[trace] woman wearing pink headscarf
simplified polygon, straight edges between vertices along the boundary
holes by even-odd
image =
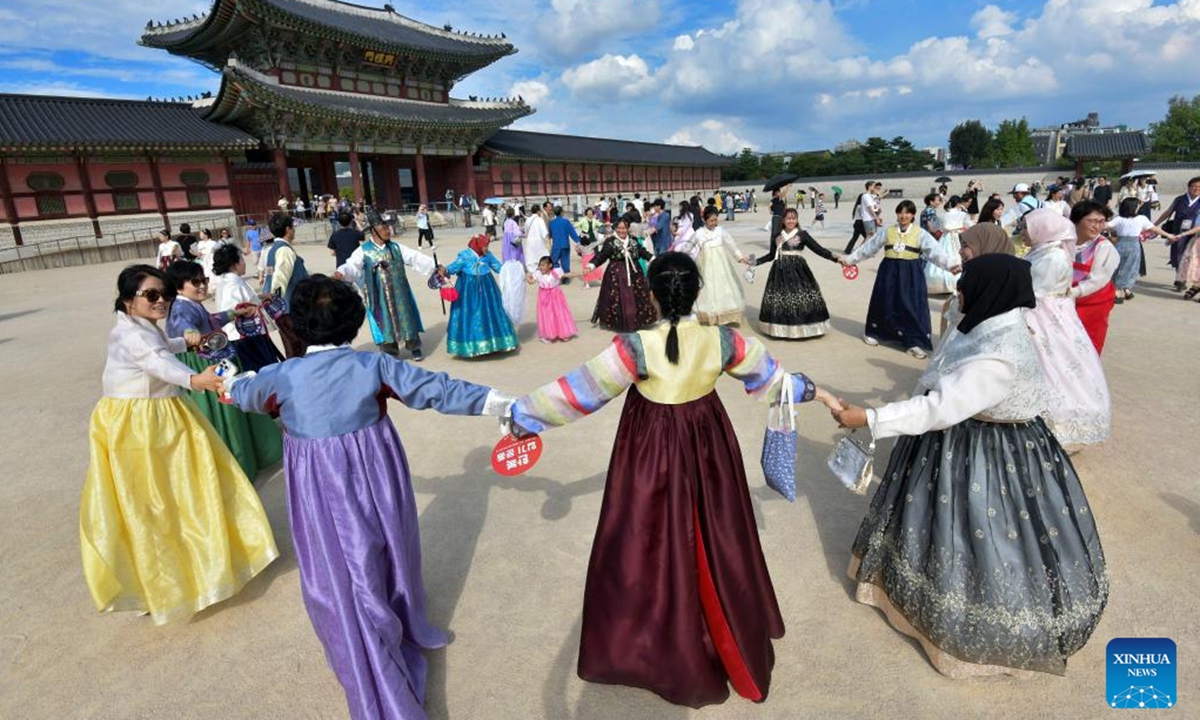
[[[1071,296],[1073,248],[1077,238],[1075,225],[1053,209],[1039,209],[1026,214],[1022,239],[1031,248],[1024,259],[1031,263],[1036,307],[1027,312],[1027,322],[1034,331],[1033,341],[1041,360],[1048,387],[1049,405],[1042,414],[1062,446],[1076,446],[1102,442],[1109,437],[1111,429],[1111,410],[1109,390],[1099,356],[1077,313],[1075,301]]]

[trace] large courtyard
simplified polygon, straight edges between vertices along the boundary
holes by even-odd
[[[643,690],[583,683],[575,674],[584,576],[621,400],[577,424],[548,432],[542,461],[526,475],[504,479],[491,471],[488,452],[499,436],[495,420],[419,414],[394,402],[389,409],[407,448],[418,502],[430,616],[454,638],[445,650],[432,653],[427,708],[433,718],[795,718],[799,717],[1096,718],[1114,711],[1105,706],[1105,644],[1116,637],[1169,637],[1179,645],[1179,715],[1200,717],[1200,626],[1195,614],[1200,590],[1200,496],[1195,447],[1199,433],[1200,306],[1174,294],[1162,242],[1146,243],[1149,270],[1134,299],[1115,308],[1103,360],[1113,398],[1113,437],[1073,457],[1097,519],[1111,578],[1110,604],[1091,642],[1071,659],[1066,677],[951,681],[935,672],[917,645],[892,629],[877,610],[855,603],[846,573],[849,549],[869,500],[844,491],[824,463],[841,431],[817,403],[800,409],[799,497],[793,506],[765,487],[758,462],[766,411],[730,379],[718,386],[741,441],[760,533],[788,633],[775,644],[776,661],[769,698],[758,706],[736,697],[700,712],[672,705]],[[237,596],[182,623],[156,628],[145,616],[95,614],[81,575],[78,532],[79,495],[88,461],[87,421],[99,392],[116,277],[120,263],[0,276],[0,359],[8,382],[0,396],[0,468],[0,718],[342,718],[346,703],[305,614],[288,526],[282,468],[263,472],[256,481],[283,555]],[[837,265],[809,257],[833,316],[830,335],[810,341],[765,341],[787,369],[804,372],[854,403],[869,405],[906,397],[924,364],[896,349],[866,347],[859,338],[878,259],[866,261],[859,280],[845,281]],[[425,325],[426,367],[519,394],[550,380],[598,353],[612,336],[588,325],[597,289],[564,288],[582,335],[569,344],[537,343],[532,296],[516,353],[465,362],[445,354],[446,322],[437,295],[413,277]],[[766,212],[765,206],[726,225],[746,252],[767,252]],[[848,201],[813,236],[837,252],[850,236]],[[766,267],[747,290],[745,332],[754,336]],[[333,259],[321,243],[298,246],[312,272],[332,272]],[[467,229],[439,231],[439,257],[445,262],[467,243]],[[365,327],[357,346],[373,350]],[[880,445],[879,473],[891,442]]]

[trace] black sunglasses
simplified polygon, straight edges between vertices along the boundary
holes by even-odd
[[[161,300],[168,300],[172,297],[167,292],[154,288],[146,290],[140,290],[135,293],[136,296],[145,298],[149,303],[154,304],[158,303]]]

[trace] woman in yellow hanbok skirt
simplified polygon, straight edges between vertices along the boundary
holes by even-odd
[[[126,267],[118,279],[117,322],[110,335],[103,381],[104,396],[97,404],[90,421],[90,463],[81,501],[80,532],[83,572],[97,611],[131,610],[149,613],[157,625],[183,618],[231,596],[279,555],[261,501],[219,435],[180,389],[220,390],[220,381],[211,368],[198,374],[173,356],[186,348],[187,339],[168,340],[155,322],[165,317],[168,303],[162,273],[148,265]]]

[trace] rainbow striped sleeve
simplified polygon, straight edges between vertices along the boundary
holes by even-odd
[[[726,326],[721,326],[721,337],[724,371],[744,384],[746,391],[757,399],[774,402],[778,400],[779,391],[775,389],[785,372],[781,365],[767,351],[764,345],[757,339],[745,337],[735,330]],[[793,373],[793,402],[806,402],[814,399],[816,388],[812,380],[800,373]]]
[[[647,376],[640,341],[636,334],[618,335],[606,350],[575,370],[517,400],[513,407],[513,421],[522,428],[532,432],[540,432],[547,427],[564,425],[597,411],[611,400],[621,395],[632,384]]]

